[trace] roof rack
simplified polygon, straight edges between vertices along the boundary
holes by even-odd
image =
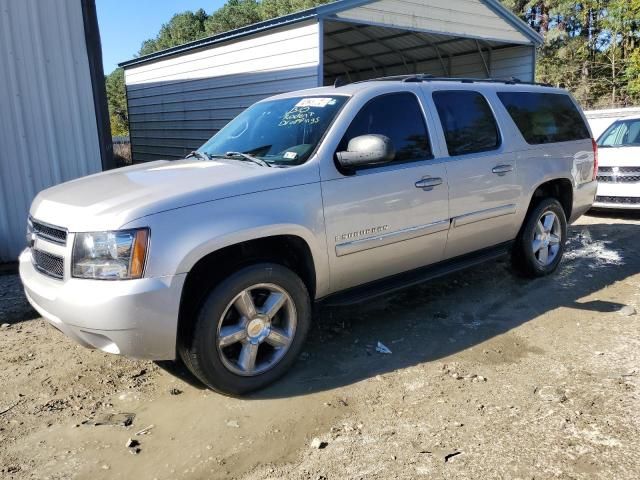
[[[429,74],[412,74],[408,75],[403,75],[380,77],[361,81],[355,83],[361,83],[371,81],[389,81],[412,82],[442,81],[466,83],[496,83],[512,85],[531,85],[548,87],[552,87],[552,85],[547,83],[531,82],[525,82],[515,77],[503,78],[467,78],[445,77],[440,77]]]

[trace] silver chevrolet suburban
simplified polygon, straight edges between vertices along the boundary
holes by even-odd
[[[565,90],[515,81],[439,79],[420,74],[293,92],[268,98],[248,108],[186,159],[140,164],[79,179],[45,190],[34,199],[28,222],[28,247],[20,256],[20,273],[29,302],[51,324],[84,346],[136,358],[160,360],[182,359],[195,376],[211,388],[225,394],[240,394],[266,386],[282,375],[298,357],[312,320],[312,302],[347,305],[510,253],[517,271],[532,277],[550,274],[557,268],[564,251],[568,225],[592,206],[596,189],[597,152],[581,110]]]

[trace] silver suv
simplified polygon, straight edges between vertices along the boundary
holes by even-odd
[[[213,389],[228,394],[241,394],[271,383],[290,367],[300,352],[312,320],[312,302],[353,303],[509,253],[519,272],[532,277],[551,274],[562,259],[568,224],[591,207],[596,190],[596,150],[580,108],[565,90],[510,81],[436,79],[421,75],[386,78],[342,86],[318,88],[271,97],[252,105],[185,160],[152,162],[90,176],[45,190],[32,202],[28,230],[29,247],[20,256],[20,272],[29,302],[55,327],[85,346],[137,358],[160,360],[182,359],[197,378]]]

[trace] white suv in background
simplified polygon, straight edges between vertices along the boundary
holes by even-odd
[[[632,116],[615,121],[598,139],[599,153],[598,186],[594,208],[636,209],[640,209],[640,116]]]

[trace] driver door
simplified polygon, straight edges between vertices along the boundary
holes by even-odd
[[[443,259],[449,226],[447,173],[444,163],[433,159],[430,140],[423,110],[416,94],[405,91],[380,95],[369,100],[356,114],[336,150],[344,151],[350,139],[367,134],[380,134],[390,138],[396,151],[394,160],[381,165],[373,165],[321,180],[331,277],[331,291],[338,291],[437,262]]]

